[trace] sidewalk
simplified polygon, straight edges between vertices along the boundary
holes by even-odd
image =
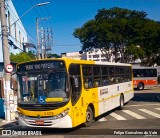
[[[4,125],[5,124],[5,120],[1,118],[0,119],[0,127]]]
[[[14,120],[9,122],[1,118],[0,119],[0,130],[6,129],[6,128],[14,126],[17,124],[17,120]]]

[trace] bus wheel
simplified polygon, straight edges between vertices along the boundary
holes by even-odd
[[[143,90],[144,88],[144,84],[140,82],[141,83],[138,83],[137,89],[139,90]]]
[[[122,110],[124,106],[124,97],[121,93],[120,100],[120,104],[119,109]]]
[[[90,126],[93,122],[93,112],[90,106],[88,106],[86,113],[86,122],[83,124],[87,127]]]

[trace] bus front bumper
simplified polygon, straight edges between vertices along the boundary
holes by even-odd
[[[52,117],[44,118],[35,118],[24,116],[20,116],[19,114],[18,119],[18,121],[20,126],[36,127],[40,127],[53,128],[72,128],[72,120],[70,116],[68,115],[64,116],[64,117],[57,119],[53,119]],[[37,125],[37,122],[41,122],[39,123]]]

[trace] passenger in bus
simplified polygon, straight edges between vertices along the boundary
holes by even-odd
[[[92,88],[93,86],[91,79],[92,78],[87,78],[89,77],[85,78],[84,84],[85,86],[85,88]]]
[[[114,77],[109,77],[109,82],[110,86],[112,84],[114,84]]]
[[[31,82],[30,85],[29,94],[31,102],[32,101],[34,100],[35,92],[35,86],[34,82]]]
[[[103,86],[105,86],[109,85],[109,81],[106,79],[104,79],[103,82]]]
[[[94,87],[98,87],[100,85],[99,82],[100,81],[94,81]]]

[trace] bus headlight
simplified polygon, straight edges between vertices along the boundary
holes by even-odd
[[[53,116],[53,119],[58,119],[63,117],[67,115],[70,109],[68,108],[66,109],[61,113],[55,116]]]

